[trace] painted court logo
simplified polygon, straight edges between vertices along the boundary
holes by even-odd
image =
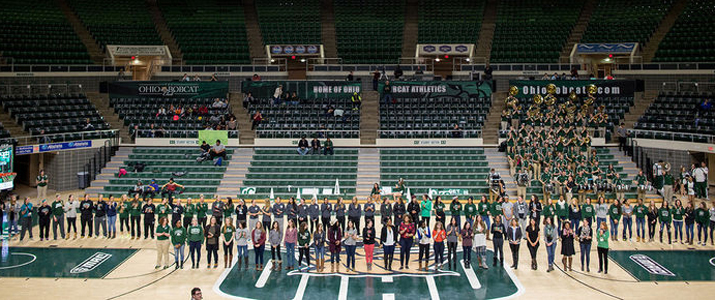
[[[101,252],[97,252],[78,265],[72,268],[70,272],[72,274],[77,274],[89,272],[93,270],[113,256],[110,254]]]
[[[668,276],[675,276],[675,274],[661,265],[651,258],[645,255],[641,254],[634,254],[629,257],[630,259],[651,274],[655,275]]]

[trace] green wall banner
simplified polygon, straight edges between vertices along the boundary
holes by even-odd
[[[201,144],[204,140],[210,145],[215,145],[216,140],[220,140],[223,145],[227,145],[228,141],[228,131],[224,130],[199,130],[198,133],[198,143]]]
[[[431,195],[447,196],[468,195],[469,191],[466,189],[460,189],[456,188],[450,189],[436,189],[430,188],[428,194]]]
[[[120,81],[109,83],[109,93],[111,98],[148,97],[175,98],[225,98],[228,94],[228,81],[206,82],[180,82],[148,81]]]
[[[485,97],[490,97],[492,92],[491,82],[487,81],[483,81],[479,82],[475,81],[391,81],[392,91],[393,96],[400,98],[409,97],[420,97],[424,98],[443,97],[451,97],[463,99]],[[380,82],[378,89],[382,93],[385,82]]]
[[[635,90],[635,81],[629,80],[538,80],[509,80],[509,86],[515,86],[519,89],[519,93],[514,97],[532,97],[536,94],[547,95],[546,86],[553,83],[556,87],[556,97],[569,95],[572,91],[581,97],[586,96],[588,86],[593,84],[597,87],[597,91],[594,97],[606,97],[610,96],[623,97],[630,97],[634,96]]]
[[[283,85],[283,95],[287,92],[291,93],[296,92],[299,98],[306,99],[329,98],[344,98],[352,96],[353,93],[361,94],[361,83],[357,81],[347,82],[349,81],[244,81],[242,84],[242,91],[244,94],[251,93],[253,97],[260,98],[272,98],[276,89],[279,85]]]

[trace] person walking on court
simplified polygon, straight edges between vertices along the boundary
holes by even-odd
[[[204,235],[204,229],[200,226],[197,218],[193,218],[190,226],[187,230],[190,254],[192,262],[192,269],[197,269],[199,266],[201,255],[201,244],[203,243]]]
[[[411,217],[407,214],[405,214],[399,228],[400,240],[400,248],[401,246],[400,255],[400,270],[405,269],[403,268],[409,269],[409,258],[414,236],[416,231],[415,226],[411,221]]]
[[[522,229],[519,224],[516,218],[511,218],[510,225],[507,229],[506,233],[512,255],[513,264],[512,264],[511,268],[516,269],[518,268],[519,254],[520,243],[523,237]]]
[[[553,223],[553,218],[544,218],[544,230],[543,228],[545,245],[547,252],[547,259],[548,265],[547,272],[550,272],[554,270],[553,266],[555,257],[555,250],[557,245],[558,235],[558,229]]]
[[[392,262],[394,257],[394,253],[397,236],[393,226],[391,218],[386,217],[384,226],[382,227],[380,239],[380,243],[383,250],[384,256],[383,260],[385,264],[385,269],[391,272],[392,268]],[[354,268],[355,249],[354,243],[356,239],[351,238],[353,243],[352,254],[352,263]],[[346,231],[346,236],[350,235],[349,231]],[[348,239],[346,239],[345,243],[347,248]],[[352,233],[356,236],[357,230]],[[350,258],[350,253],[347,257]]]
[[[274,220],[270,229],[268,237],[268,241],[270,245],[271,249],[272,271],[280,271],[282,268],[282,259],[280,251],[283,238],[282,229],[279,222]]]
[[[238,269],[240,272],[243,262],[247,271],[248,267],[248,242],[250,235],[249,229],[246,226],[246,222],[238,222],[238,227],[235,234],[236,236],[235,238],[237,247]]]
[[[599,226],[597,233],[597,249],[599,264],[599,268],[598,273],[604,272],[603,273],[608,275],[608,261],[609,239],[609,231],[606,222],[602,222]]]
[[[417,236],[419,252],[419,258],[418,260],[419,264],[418,271],[426,271],[429,264],[429,249],[432,238],[432,233],[430,229],[427,224],[429,219],[422,219],[419,223],[417,230]],[[423,266],[423,261],[424,263],[424,269]]]
[[[563,255],[562,262],[564,267],[564,271],[572,271],[572,265],[573,257],[572,257],[575,253],[574,245],[575,233],[571,228],[571,225],[569,221],[566,221],[563,225],[561,236],[562,245],[561,250],[561,254]]]
[[[29,232],[29,240],[33,240],[32,227],[32,210],[33,206],[30,202],[30,198],[26,197],[23,204],[20,208],[19,214],[21,221],[21,226],[20,241],[24,240],[25,232]]]
[[[537,252],[539,246],[540,238],[540,232],[539,227],[537,223],[537,218],[530,218],[529,223],[525,231],[526,231],[527,246],[530,253],[531,259],[531,270],[537,270],[538,266],[536,258]]]
[[[448,269],[452,270],[456,269],[456,251],[460,230],[457,216],[453,216],[450,220],[450,224],[446,225],[446,232],[448,252]]]
[[[49,240],[49,235],[50,221],[52,214],[52,210],[51,206],[47,202],[47,200],[42,199],[41,204],[37,210],[38,217],[39,229],[40,241],[43,241],[45,239]]]
[[[502,217],[495,217],[490,231],[492,235],[492,239],[494,252],[493,262],[493,266],[497,266],[497,259],[501,264],[503,267],[504,257],[503,249],[504,235],[506,230],[504,225],[501,223]]]
[[[63,209],[66,216],[67,224],[67,234],[66,238],[69,239],[70,235],[70,230],[73,230],[75,240],[77,237],[77,229],[76,225],[77,213],[80,207],[79,203],[74,197],[74,195],[70,194],[67,201],[64,205]]]
[[[174,227],[171,231],[171,243],[174,249],[175,263],[175,269],[179,268],[183,269],[183,264],[185,259],[184,252],[184,247],[186,242],[187,236],[187,232],[186,228],[182,227],[182,220],[177,220]]]
[[[340,259],[341,245],[343,238],[343,233],[339,225],[336,220],[331,220],[327,231],[328,235],[329,249],[331,256],[331,272],[340,272]]]
[[[216,217],[212,216],[209,223],[204,231],[205,239],[206,237],[207,263],[207,268],[211,268],[212,256],[214,261],[213,268],[218,268],[218,254],[219,240],[221,229]]]
[[[583,219],[583,224],[577,231],[578,238],[580,247],[580,253],[581,271],[583,272],[585,267],[586,272],[590,272],[590,254],[592,243],[592,230],[590,226],[587,225],[588,221]]]
[[[94,203],[89,199],[89,195],[85,194],[84,199],[80,204],[81,220],[81,238],[85,238],[85,228],[88,228],[88,237],[92,237],[93,228],[92,224],[94,207]]]
[[[156,229],[157,259],[155,269],[158,269],[162,267],[165,269],[169,267],[169,250],[171,234],[171,228],[168,223],[168,219],[166,217],[162,217],[159,219],[159,223]]]
[[[64,225],[65,217],[64,205],[59,194],[56,194],[56,200],[51,204],[52,216],[53,239],[57,241],[57,230],[59,226],[60,235],[62,239],[65,239],[65,227]]]
[[[223,247],[224,257],[224,268],[230,267],[233,260],[233,255],[234,237],[236,230],[233,224],[233,221],[231,217],[226,217],[223,226],[221,230],[221,239]]]

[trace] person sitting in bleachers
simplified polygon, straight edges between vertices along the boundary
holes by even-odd
[[[138,194],[141,196],[143,196],[145,191],[145,188],[141,180],[138,180],[136,184],[128,191],[128,196],[133,197],[134,194]]]
[[[220,140],[216,140],[216,144],[214,146],[213,145],[209,151],[209,155],[211,160],[212,160],[216,157],[220,157],[224,159],[225,161],[226,157],[225,147],[223,144],[222,145]]]
[[[263,119],[262,115],[261,115],[260,111],[256,111],[256,112],[252,118],[253,121],[251,130],[255,130],[256,127],[258,127]]]
[[[50,143],[51,141],[51,140],[47,135],[46,137],[46,133],[44,129],[41,129],[40,132],[40,136],[38,139],[38,143],[43,144]]]
[[[197,81],[195,82],[201,81],[201,79],[198,74],[194,76],[193,81]]]
[[[289,100],[292,105],[299,105],[300,103],[300,99],[295,91],[288,97],[287,95],[287,99],[291,99]],[[288,94],[287,92],[286,94]]]
[[[460,128],[458,124],[454,124],[453,129],[452,127],[451,134],[452,138],[462,138],[463,136],[463,132],[462,128]]]
[[[282,104],[282,100],[281,97],[283,94],[283,87],[284,86],[280,85],[275,89],[273,96],[274,100],[273,104],[275,105],[279,105]]]
[[[86,123],[84,127],[83,126],[83,130],[88,131],[93,131],[95,128],[93,124],[92,125],[90,118],[86,119]]]
[[[188,74],[185,73],[182,77],[181,81],[191,81],[190,76],[189,78]]]
[[[329,139],[328,137],[324,143],[324,155],[329,155],[327,154],[334,155],[333,143],[330,138]]]
[[[307,154],[309,150],[309,145],[304,135],[299,142],[298,144],[298,148],[297,150],[300,155],[303,156]]]
[[[318,139],[314,137],[310,144],[311,144],[311,154],[315,155],[320,153],[321,148],[321,144],[319,140]]]

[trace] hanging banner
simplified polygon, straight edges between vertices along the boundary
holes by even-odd
[[[428,194],[432,195],[447,196],[448,196],[469,195],[469,191],[466,189],[456,189],[458,188],[450,189],[434,189],[430,188]]]
[[[321,54],[322,45],[314,44],[308,45],[300,44],[295,45],[267,45],[266,47],[269,52],[272,56],[294,56],[292,55],[301,56],[320,56]]]
[[[277,87],[282,84],[283,94],[296,92],[299,98],[304,99],[331,98],[344,98],[352,96],[355,93],[361,94],[361,83],[357,81],[350,82],[346,81],[242,81],[242,92],[246,93],[250,92],[254,98],[272,98]]]
[[[167,98],[226,98],[229,90],[227,81],[213,82],[187,82],[141,81],[120,81],[109,83],[109,92],[110,98],[156,97]]]
[[[433,55],[442,55],[446,54],[450,55],[462,55],[471,56],[471,55],[475,48],[475,44],[418,44],[417,47],[420,56]]]
[[[256,194],[256,188],[254,187],[243,187],[241,188],[240,189],[240,195],[251,195]],[[272,196],[271,199],[273,198]]]
[[[225,146],[228,144],[228,131],[224,130],[199,130],[198,133],[198,143],[201,144],[204,140],[211,146],[215,145],[217,139],[222,142],[220,143]]]
[[[629,54],[637,47],[638,43],[581,43],[577,45],[577,53],[600,54]]]
[[[635,92],[635,81],[627,80],[538,80],[509,80],[509,86],[516,86],[519,90],[519,94],[514,97],[532,97],[536,94],[547,95],[546,86],[553,83],[556,87],[555,96],[568,96],[572,91],[581,96],[586,96],[588,85],[594,85],[598,88],[595,97],[606,96],[633,97]]]
[[[463,99],[485,97],[491,97],[492,89],[489,81],[399,81],[391,81],[392,91],[393,96],[399,98],[410,97],[414,98],[419,97],[423,98],[446,97],[450,97]],[[380,82],[378,90],[382,92],[385,84],[386,83]]]

